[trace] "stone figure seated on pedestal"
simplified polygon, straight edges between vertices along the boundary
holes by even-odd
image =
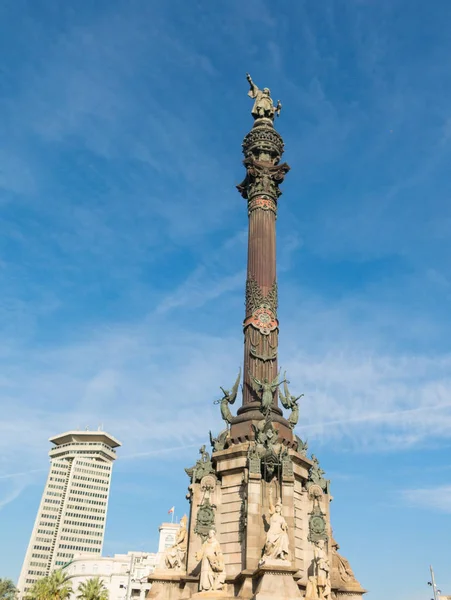
[[[345,584],[351,582],[353,583],[357,581],[348,560],[344,557],[338,553],[339,548],[339,544],[332,538],[332,566],[335,570],[341,582]]]
[[[212,528],[208,534],[208,538],[203,544],[201,549],[196,555],[196,559],[201,561],[201,566],[199,586],[199,591],[214,591],[223,589],[226,577],[224,559],[218,540],[216,538],[215,532]]]
[[[180,521],[180,526],[177,532],[175,544],[165,551],[165,566],[169,569],[180,569],[185,568],[185,560],[187,548],[187,517],[185,514]]]
[[[268,559],[282,561],[286,564],[289,560],[289,549],[288,526],[282,514],[282,504],[280,500],[273,504],[272,493],[270,489],[269,498],[269,509],[270,513],[269,528],[267,532],[265,545],[263,551],[263,555],[260,561],[260,566],[266,563]]]

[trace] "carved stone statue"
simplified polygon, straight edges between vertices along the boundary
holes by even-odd
[[[185,567],[185,560],[187,548],[187,517],[185,514],[180,521],[180,526],[177,532],[175,544],[167,549],[165,555],[165,564],[168,569],[181,569]]]
[[[251,112],[254,118],[254,119],[267,118],[273,121],[276,113],[279,117],[282,106],[279,99],[275,107],[271,97],[269,88],[265,88],[261,90],[255,85],[249,73],[246,76],[250,86],[248,94],[255,101]]]
[[[185,468],[185,471],[190,478],[192,483],[195,483],[199,481],[205,476],[211,473],[214,473],[214,470],[210,456],[206,449],[204,444],[199,451],[201,457],[194,466],[189,468]]]
[[[328,555],[325,546],[324,540],[319,540],[315,543],[313,565],[313,576],[314,576],[317,588],[317,597],[321,600],[329,600],[331,595],[330,576],[330,565]]]
[[[213,436],[211,431],[209,432],[210,442],[214,452],[220,451],[225,449],[227,443],[230,436],[229,429],[227,428],[221,431],[217,437]]]
[[[265,564],[266,559],[274,559],[284,561],[289,561],[289,549],[288,526],[282,514],[282,504],[280,500],[273,504],[272,489],[270,489],[269,496],[269,509],[270,513],[269,528],[267,532],[265,545],[263,551],[263,555],[259,565]]]
[[[215,531],[211,529],[208,534],[208,538],[203,544],[200,551],[196,555],[196,559],[201,561],[201,568],[199,586],[199,591],[210,591],[221,590],[224,586],[226,574],[224,560],[220,545],[215,535]]]
[[[312,485],[318,485],[325,493],[329,493],[330,480],[326,480],[323,476],[326,472],[320,468],[319,462],[316,456],[312,454],[311,458],[313,462],[313,464],[310,469],[309,475],[309,479],[306,485],[307,490]]]
[[[299,419],[299,411],[298,400],[305,394],[302,394],[297,397],[291,395],[288,388],[288,383],[289,383],[286,379],[286,373],[284,373],[284,393],[283,395],[279,387],[279,395],[282,405],[287,409],[291,409],[292,412],[288,420],[292,429],[295,427]]]
[[[332,566],[339,578],[342,583],[358,582],[357,581],[354,574],[347,559],[342,556],[338,553],[339,548],[339,544],[332,538]]]
[[[229,405],[234,403],[236,399],[240,380],[241,378],[241,367],[239,373],[233,387],[231,391],[227,390],[221,387],[223,394],[223,398],[214,402],[216,404],[220,404],[221,415],[223,419],[228,425],[232,423],[233,416],[230,410]]]
[[[279,373],[271,382],[265,377],[262,381],[256,378],[249,372],[250,377],[252,386],[255,392],[261,395],[261,410],[263,414],[267,415],[271,409],[273,402],[273,395],[275,391],[285,380],[279,382]]]
[[[306,456],[307,454],[308,447],[308,443],[307,441],[303,441],[300,437],[296,435],[297,446],[297,450],[302,456]]]

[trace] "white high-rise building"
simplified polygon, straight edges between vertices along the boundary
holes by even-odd
[[[115,448],[121,445],[114,437],[102,431],[90,431],[70,431],[49,439],[55,446],[49,452],[51,463],[49,473],[18,583],[19,594],[21,599],[35,581],[71,561],[75,554],[81,553],[101,556],[104,536],[111,477],[112,465],[116,457]]]

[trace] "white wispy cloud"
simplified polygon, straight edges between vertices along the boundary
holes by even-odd
[[[451,513],[451,485],[443,485],[427,488],[420,488],[404,490],[401,494],[403,501],[412,506],[419,507],[427,510],[440,512]]]

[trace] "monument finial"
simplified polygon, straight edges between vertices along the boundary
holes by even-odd
[[[251,112],[255,120],[262,118],[266,118],[274,121],[275,114],[279,117],[282,105],[279,99],[275,107],[270,94],[270,89],[265,87],[261,91],[253,81],[249,73],[245,75],[251,87],[247,95],[254,99],[254,104]]]

